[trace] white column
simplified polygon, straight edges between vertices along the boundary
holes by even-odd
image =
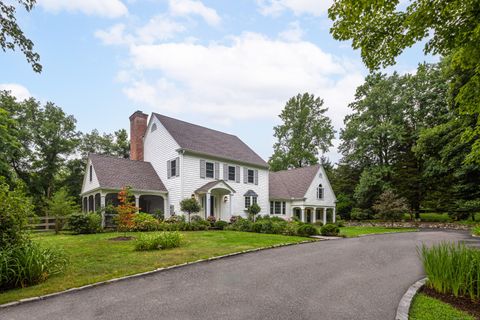
[[[301,208],[301,216],[300,220],[303,222],[305,222],[305,208]]]
[[[205,218],[209,218],[208,217],[210,214],[211,200],[211,196],[210,192],[207,192],[206,195],[206,209]]]
[[[324,208],[323,209],[323,224],[325,225],[327,222],[327,215],[326,210],[328,209]]]
[[[332,220],[334,224],[336,221],[336,208],[334,207],[332,212],[333,212]]]
[[[233,213],[233,194],[230,194],[229,199],[229,209],[230,217],[232,217]]]
[[[139,205],[139,201],[140,195],[135,194],[134,197],[135,195],[135,205],[137,208],[137,213],[138,211]]]
[[[312,223],[315,223],[316,221],[316,208],[313,208],[312,219]]]
[[[103,194],[101,194],[101,199],[100,203],[101,209],[101,223],[102,229],[105,228],[105,214],[106,200],[106,196]]]

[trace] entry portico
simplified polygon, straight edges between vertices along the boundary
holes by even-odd
[[[199,199],[203,209],[201,213],[205,219],[209,216],[214,216],[218,220],[222,220],[223,215],[230,217],[233,215],[232,202],[233,204],[232,198],[235,192],[233,188],[223,180],[215,180],[207,183],[196,190],[194,196]]]

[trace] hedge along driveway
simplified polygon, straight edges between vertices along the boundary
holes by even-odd
[[[148,271],[155,269],[246,250],[281,244],[296,243],[308,240],[307,238],[288,236],[226,231],[199,231],[197,232],[183,232],[184,238],[184,245],[179,248],[160,251],[140,252],[134,251],[134,241],[113,241],[108,239],[124,235],[116,233],[106,233],[90,235],[59,235],[47,234],[35,235],[34,239],[43,245],[56,247],[64,251],[69,259],[69,266],[63,274],[55,276],[38,285],[21,289],[10,290],[0,294],[0,304],[25,298],[43,295],[106,280]],[[138,233],[128,233],[128,235],[134,236]]]

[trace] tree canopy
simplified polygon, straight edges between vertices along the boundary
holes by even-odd
[[[288,100],[282,112],[279,116],[283,123],[274,128],[274,135],[277,141],[274,145],[274,152],[269,160],[270,170],[275,171],[312,165],[318,163],[320,152],[325,153],[332,145],[332,140],[334,136],[334,131],[330,120],[325,114],[328,109],[323,106],[323,100],[308,93],[304,93],[295,96]]]

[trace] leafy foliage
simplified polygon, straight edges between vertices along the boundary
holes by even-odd
[[[198,213],[201,209],[201,207],[199,203],[196,198],[192,197],[191,198],[187,198],[183,199],[180,203],[181,210],[184,212],[187,212],[188,216],[188,220],[190,223],[190,215],[193,213]]]
[[[62,188],[55,192],[50,200],[47,200],[48,210],[49,216],[55,217],[55,233],[59,234],[58,233],[62,228],[64,223],[63,218],[72,214],[79,211],[80,207],[76,203],[74,198],[70,196],[65,188]]]
[[[69,215],[67,221],[68,225],[68,228],[76,234],[92,234],[97,233],[102,231],[101,226],[101,216],[96,213],[78,213]]]
[[[408,208],[406,200],[397,196],[392,190],[386,190],[379,196],[373,208],[378,214],[381,219],[390,221],[393,223],[395,221],[401,220]]]
[[[278,139],[274,146],[274,152],[269,160],[270,170],[276,171],[293,168],[301,167],[318,163],[318,158],[319,152],[326,153],[332,144],[331,142],[334,136],[334,131],[330,120],[325,114],[328,109],[323,107],[323,100],[311,94],[305,93],[291,98],[286,104],[284,109],[279,116],[283,123],[281,125],[274,127],[274,136]]]
[[[5,1],[0,1],[0,47],[3,51],[10,50],[14,51],[16,47],[19,48],[25,56],[28,62],[32,67],[35,72],[39,73],[42,71],[42,67],[40,63],[40,55],[33,50],[34,43],[26,37],[17,22],[15,17],[16,9],[14,5],[5,3]],[[17,0],[18,3],[26,9],[26,11],[31,11],[36,3],[36,0]]]
[[[320,231],[321,235],[326,236],[338,236],[340,230],[338,226],[334,224],[327,224],[323,226],[322,226]]]
[[[118,194],[118,199],[120,203],[116,208],[117,214],[116,218],[117,226],[117,230],[123,232],[132,231],[135,226],[133,219],[135,215],[139,210],[135,205],[131,198],[132,196],[129,187],[124,187]]]
[[[261,211],[261,207],[256,203],[254,203],[248,207],[248,211],[249,215],[252,219],[254,221],[255,221],[256,215]]]
[[[183,237],[179,232],[173,231],[175,232],[163,232],[156,234],[140,234],[135,243],[135,251],[141,251],[154,250],[167,249],[179,247],[182,243]]]

